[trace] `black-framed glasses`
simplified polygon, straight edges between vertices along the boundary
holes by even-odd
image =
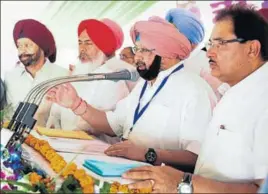
[[[210,41],[205,44],[206,49],[209,50],[211,48],[215,48],[219,49],[223,46],[224,46],[229,43],[233,43],[237,42],[242,43],[247,42],[244,39],[240,38],[235,38],[237,39],[223,40],[218,40]]]
[[[143,53],[147,52],[151,52],[155,50],[156,49],[151,49],[141,48],[136,47],[138,46],[133,46],[135,47],[132,47],[132,50],[135,55],[138,51],[139,52]]]

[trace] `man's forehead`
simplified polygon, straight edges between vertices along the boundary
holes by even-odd
[[[27,44],[25,43],[30,44],[35,44],[31,39],[27,38],[20,38],[17,40],[17,44]]]
[[[223,40],[236,37],[235,36],[233,30],[233,24],[231,20],[223,20],[215,23],[214,27],[211,34],[210,40]]]
[[[92,41],[90,37],[88,35],[86,30],[82,31],[82,32],[79,36],[79,40],[85,40]]]

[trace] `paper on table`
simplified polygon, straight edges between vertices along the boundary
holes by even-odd
[[[111,145],[96,139],[90,141],[84,140],[73,139],[55,138],[46,138],[46,139],[49,143],[56,151],[63,152],[73,153],[90,154],[104,154],[104,151]]]
[[[87,132],[81,131],[74,131],[58,129],[50,129],[41,127],[37,127],[37,132],[42,135],[45,135],[51,137],[58,137],[65,138],[80,139],[91,140],[94,138],[86,133]]]

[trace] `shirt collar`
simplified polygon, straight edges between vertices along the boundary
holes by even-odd
[[[47,70],[47,68],[48,70],[51,63],[47,60],[46,61],[42,67],[41,68],[36,74],[37,75]],[[26,70],[25,66],[21,63],[20,62],[19,67],[21,70],[21,76],[25,74],[29,74],[30,75]]]
[[[252,87],[250,86],[256,87],[256,83],[263,79],[268,80],[268,62],[267,62],[259,68],[248,76],[235,85],[230,88],[226,93],[229,93],[233,91],[239,91],[244,89],[247,90],[248,90]]]

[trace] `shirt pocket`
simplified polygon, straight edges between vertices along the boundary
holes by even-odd
[[[217,146],[218,150],[216,150],[218,155],[216,159],[218,168],[224,176],[231,177],[234,179],[244,179],[245,177],[250,178],[252,174],[252,170],[251,153],[249,143],[245,137],[245,135],[242,131],[238,131],[233,128],[228,128],[222,129],[221,125],[218,130]]]

